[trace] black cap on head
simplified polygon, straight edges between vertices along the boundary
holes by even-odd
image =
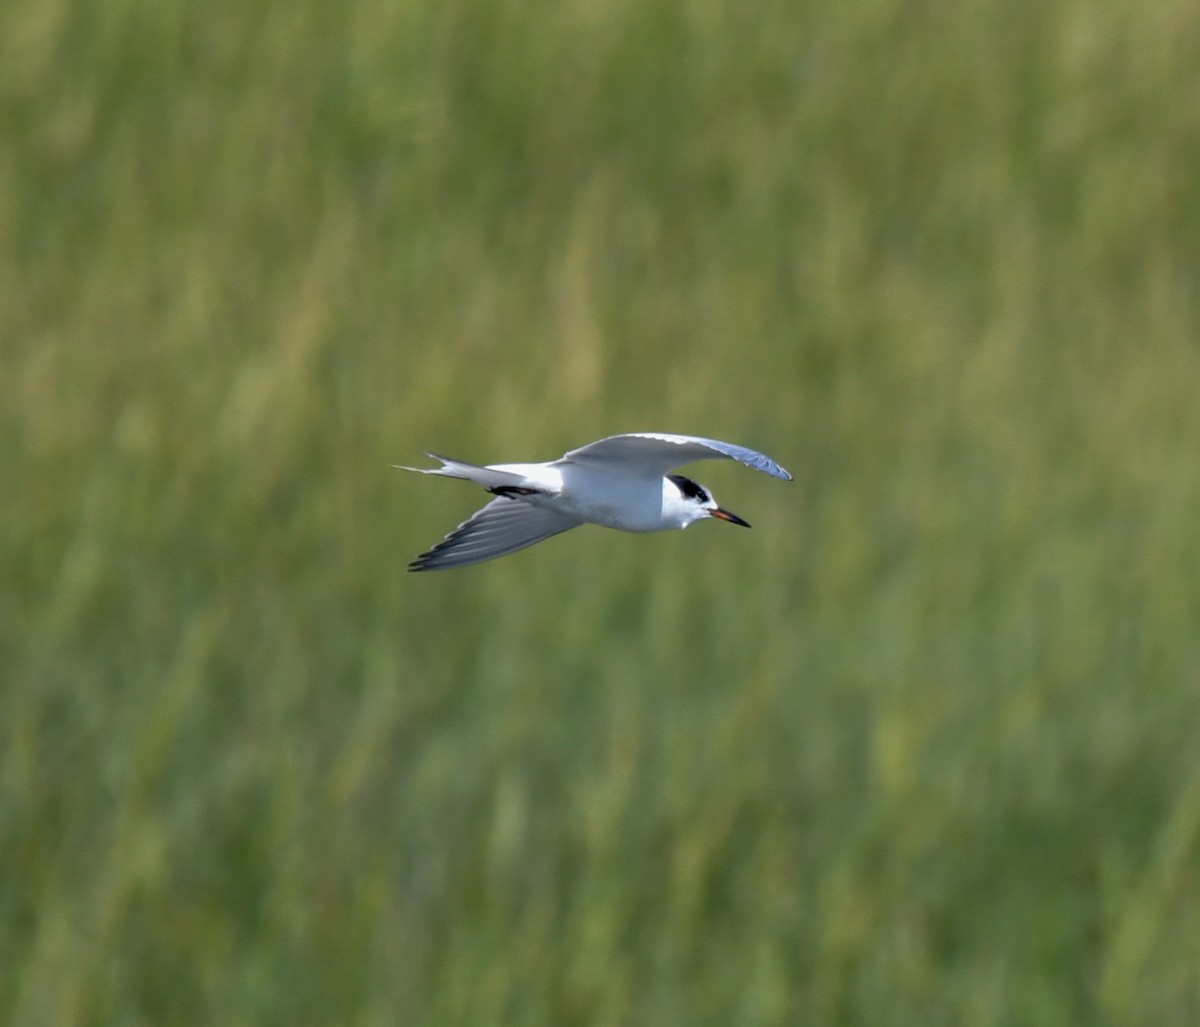
[[[674,483],[683,496],[695,499],[702,503],[710,502],[710,497],[706,490],[693,480],[678,474],[670,474],[665,476]]]

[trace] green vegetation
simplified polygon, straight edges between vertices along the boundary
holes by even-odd
[[[1200,8],[1191,0],[796,3],[351,0],[347,3],[9,0],[0,12],[0,1018],[13,1025],[931,1025],[1196,1024],[1200,1019]],[[446,574],[406,575],[403,565],[482,501],[477,490],[391,471],[430,448],[469,460],[545,459],[597,436],[646,428],[713,434],[764,449],[797,475],[789,486],[723,463],[695,470],[755,531],[709,525],[651,538],[583,529],[494,564]]]

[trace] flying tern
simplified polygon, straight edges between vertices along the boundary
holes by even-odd
[[[611,436],[570,451],[558,459],[543,463],[518,463],[481,466],[427,453],[443,465],[436,468],[399,468],[416,472],[472,481],[496,496],[431,549],[412,560],[409,571],[437,570],[465,566],[504,556],[580,525],[590,523],[630,532],[649,532],[685,528],[699,520],[714,518],[750,528],[745,520],[719,506],[709,490],[685,476],[670,472],[683,464],[708,459],[732,459],[777,478],[790,481],[793,477],[779,464],[760,452],[724,441],[688,435],[648,432]]]

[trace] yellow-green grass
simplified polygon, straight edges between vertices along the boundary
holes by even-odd
[[[326,3],[13,0],[0,13],[0,1021],[19,1025],[218,1024],[1194,1025],[1200,1015],[1200,125],[1200,8],[1186,0],[921,3],[550,2],[479,0]],[[582,529],[500,562],[448,574],[405,575],[404,564],[485,498],[473,489],[390,470],[430,448],[469,460],[544,459],[604,434],[640,428],[706,433],[764,449],[796,474],[790,486],[720,463],[695,470],[755,531],[708,525],[656,538]]]

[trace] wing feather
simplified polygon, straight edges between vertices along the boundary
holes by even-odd
[[[577,526],[581,521],[556,511],[537,507],[520,500],[498,497],[479,510],[431,549],[415,558],[408,566],[409,571],[434,570],[465,566],[507,555]]]
[[[678,434],[646,432],[612,436],[568,452],[561,460],[577,464],[604,465],[622,464],[626,470],[636,467],[646,477],[660,477],[678,467],[691,462],[709,459],[734,459],[751,468],[784,480],[792,480],[792,476],[778,463],[766,455],[752,449],[720,440]]]

